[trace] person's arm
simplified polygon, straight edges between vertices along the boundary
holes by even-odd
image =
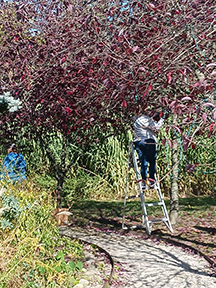
[[[10,164],[10,160],[8,155],[6,155],[3,160],[3,163],[2,164],[4,172],[9,168]]]
[[[23,171],[26,170],[26,162],[22,154],[18,154],[18,157],[16,163],[16,168],[18,171],[21,170]]]
[[[149,122],[149,128],[153,130],[159,130],[164,124],[164,120],[162,117],[158,122],[154,122],[154,120],[150,119]]]

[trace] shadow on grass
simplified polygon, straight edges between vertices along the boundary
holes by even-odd
[[[124,205],[122,201],[104,201],[82,200],[76,200],[73,205],[70,211],[72,212],[72,216],[69,220],[76,225],[80,226],[85,227],[89,225],[95,227],[106,227],[110,229],[117,229],[117,230],[121,229],[122,225],[123,207]],[[141,206],[140,202],[136,201],[136,202],[127,202],[125,213],[131,221],[136,221],[140,218],[141,212]]]
[[[177,234],[177,233],[173,235],[172,234],[172,238],[175,238],[177,241],[187,243],[185,242],[189,242],[198,246],[201,245],[204,247],[212,248],[216,248],[216,244],[209,242],[207,242],[207,238],[198,236],[201,238],[196,237],[193,240],[189,234],[187,238],[185,234],[185,238],[182,234]],[[171,237],[170,233],[168,233],[164,232],[164,228],[163,230],[159,229],[155,229],[157,230],[152,231],[152,235],[158,235],[158,236],[171,238],[170,235]]]
[[[194,226],[196,229],[207,232],[208,233],[214,235],[216,234],[216,228],[209,227],[211,228],[208,227]]]
[[[111,219],[101,218],[91,218],[89,219],[92,223],[93,222],[104,225],[111,226],[114,228],[119,228],[117,229],[121,228],[122,224],[117,221],[112,219],[111,221]]]
[[[181,209],[185,211],[198,210],[203,210],[209,207],[216,206],[216,197],[208,196],[202,196],[198,197],[194,196],[196,197],[183,198],[179,198],[179,203],[181,207]],[[199,208],[200,207],[202,208]]]
[[[76,199],[70,211],[71,211],[73,215],[70,219],[71,223],[79,226],[88,226],[89,223],[92,226],[107,226],[114,229],[120,229],[122,225],[122,220],[124,205],[123,201],[106,201],[84,200]],[[216,204],[216,198],[205,196],[202,197],[184,198],[179,199],[180,212],[183,213],[189,214],[190,217],[196,213],[206,213],[207,209],[212,207],[215,208]],[[137,222],[141,224],[141,218],[142,214],[141,203],[139,199],[132,201],[127,201],[125,211],[125,219],[130,223]],[[162,212],[160,207],[155,208],[149,207],[147,211],[149,218],[153,217],[157,217]],[[165,200],[166,206],[169,212],[169,200]],[[209,231],[209,233],[215,234],[215,229],[211,228]],[[202,229],[209,230],[205,227],[200,227],[200,231]],[[145,202],[153,202],[151,200]]]

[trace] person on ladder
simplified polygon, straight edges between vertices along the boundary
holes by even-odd
[[[141,165],[141,175],[143,182],[143,189],[146,189],[147,172],[148,165],[149,163],[149,173],[150,189],[154,189],[155,187],[156,158],[157,154],[156,143],[157,143],[156,132],[164,125],[164,121],[168,116],[168,111],[164,110],[161,118],[159,113],[151,111],[147,112],[143,115],[134,118],[135,122],[134,123],[134,130],[135,138],[134,142],[135,148],[138,154]]]

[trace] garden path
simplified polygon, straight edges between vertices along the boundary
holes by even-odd
[[[211,276],[211,271],[207,261],[197,255],[184,251],[181,247],[177,247],[169,244],[155,242],[149,239],[120,235],[113,233],[105,233],[92,230],[84,230],[62,226],[60,229],[60,234],[83,240],[95,244],[104,249],[111,255],[115,263],[119,264],[121,268],[117,274],[118,284],[115,282],[111,283],[110,287],[117,287],[121,288],[125,287],[136,288],[142,287],[173,288],[216,288],[216,278]]]

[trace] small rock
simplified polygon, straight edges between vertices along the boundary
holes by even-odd
[[[86,285],[90,284],[89,283],[89,281],[85,279],[80,279],[79,284]]]
[[[79,283],[74,286],[74,288],[87,288],[88,287],[89,281],[88,281],[84,279],[80,279]]]
[[[85,287],[81,284],[77,284],[73,287],[76,288],[83,288]]]

